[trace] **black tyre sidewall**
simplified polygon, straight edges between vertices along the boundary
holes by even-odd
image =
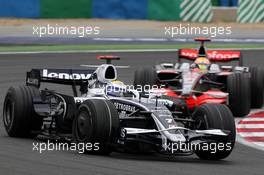
[[[151,67],[143,67],[145,68],[140,68],[136,70],[134,77],[134,86],[137,87],[137,85],[144,86],[150,86],[157,85],[157,74],[155,70]]]
[[[3,115],[4,125],[7,132],[9,136],[14,137],[34,137],[37,136],[31,132],[34,130],[40,130],[42,125],[42,118],[35,113],[33,108],[33,104],[32,100],[35,95],[36,97],[39,93],[38,89],[33,87],[24,86],[21,86],[17,87],[13,87],[9,88],[4,102]],[[8,126],[5,120],[6,116],[6,108],[8,104],[8,103],[12,103],[13,109],[11,122]]]
[[[264,77],[263,70],[261,68],[254,66],[252,67],[250,67],[251,79],[251,88],[252,86],[251,93],[251,107],[254,108],[261,108],[263,106],[264,96]]]
[[[79,108],[73,123],[73,135],[75,142],[81,142],[94,144],[99,143],[99,145],[100,149],[96,151],[87,151],[84,153],[97,154],[107,154],[111,153],[112,149],[112,148],[111,144],[116,142],[117,137],[119,133],[119,120],[117,111],[111,102],[105,100],[93,99],[92,100],[88,100],[84,101],[82,105]],[[78,128],[78,124],[77,122],[79,115],[84,112],[88,113],[91,121],[91,129],[86,131],[92,133],[87,133],[87,137],[83,140],[80,140],[77,134]]]
[[[231,131],[227,139],[223,141],[222,139],[220,142],[208,142],[211,143],[222,143],[229,146],[232,149],[221,150],[217,150],[216,153],[211,153],[210,150],[200,150],[196,151],[197,156],[201,158],[202,159],[212,160],[216,160],[223,159],[229,156],[229,155],[232,151],[234,147],[236,135],[235,123],[234,122],[232,114],[228,107],[222,104],[204,104],[196,109],[193,115],[195,115],[192,117],[196,120],[197,117],[201,117],[205,120],[205,124],[206,123],[204,128],[195,128],[198,129],[218,129]]]
[[[245,73],[234,73],[236,74],[229,75],[227,78],[227,91],[229,94],[229,106],[232,112],[235,117],[242,117],[248,115],[250,111],[251,101],[251,90],[250,79],[249,74]]]

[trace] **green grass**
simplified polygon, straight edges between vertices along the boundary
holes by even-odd
[[[125,44],[103,45],[99,44],[97,45],[37,45],[31,46],[27,45],[23,46],[0,46],[0,52],[24,51],[77,51],[96,50],[119,50],[140,49],[170,49],[191,48],[196,48],[200,45],[196,44]],[[264,48],[264,44],[217,44],[213,43],[215,44],[208,44],[208,48],[238,48],[236,49],[243,48]]]

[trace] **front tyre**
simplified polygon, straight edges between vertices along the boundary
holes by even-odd
[[[227,138],[217,141],[203,142],[202,144],[212,145],[216,145],[217,146],[213,149],[215,150],[207,149],[200,149],[195,152],[198,157],[202,159],[211,160],[218,160],[223,159],[229,156],[233,149],[235,142],[236,135],[235,124],[232,113],[231,112],[227,106],[222,104],[205,104],[200,106],[194,111],[193,115],[193,119],[194,119],[196,124],[195,124],[194,128],[198,130],[217,129],[225,130],[230,131],[230,132]]]
[[[85,153],[105,155],[110,154],[113,150],[113,144],[117,142],[117,138],[119,135],[119,116],[117,111],[113,104],[109,101],[100,99],[91,99],[83,102],[78,109],[78,110],[73,123],[73,138],[77,143],[92,144],[98,148],[90,150],[85,150]]]

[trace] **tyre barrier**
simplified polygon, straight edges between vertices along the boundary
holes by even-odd
[[[239,6],[237,12],[237,22],[242,23],[255,23],[264,22],[264,0],[239,0]]]

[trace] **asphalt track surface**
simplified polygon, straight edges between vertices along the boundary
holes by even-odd
[[[85,155],[70,151],[52,151],[41,153],[32,150],[32,142],[36,142],[36,140],[12,138],[8,137],[5,131],[1,119],[0,126],[0,175],[27,174],[46,174],[66,175],[81,174],[117,174],[123,175],[156,174],[161,175],[170,174],[168,175],[177,174],[183,175],[196,174],[210,175],[214,174],[225,175],[229,174],[246,175],[252,174],[259,175],[263,175],[264,171],[264,152],[237,143],[235,148],[231,155],[226,159],[221,161],[203,161],[197,158],[195,155],[186,157],[177,157],[157,155],[140,155],[117,153],[113,153],[109,156],[105,156]],[[98,64],[102,63],[94,58],[99,54],[82,53],[78,54],[31,54],[9,55],[0,55],[0,104],[2,113],[3,100],[8,87],[24,84],[26,71],[32,68],[79,68],[79,64]],[[123,58],[115,64],[120,65],[130,65],[131,69],[125,69],[119,70],[119,78],[127,83],[132,83],[133,72],[135,68],[144,65],[151,65],[163,61],[174,61],[177,53],[171,52],[151,52],[145,53],[113,53]],[[264,66],[264,51],[258,51],[243,51],[245,62],[248,65],[257,65]],[[58,90],[68,91],[67,89],[61,88]],[[55,85],[54,89],[59,89]]]

